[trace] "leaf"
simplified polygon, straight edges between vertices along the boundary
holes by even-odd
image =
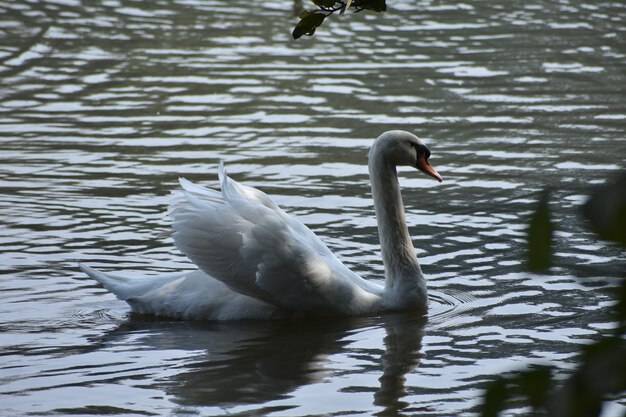
[[[498,379],[490,383],[484,397],[484,402],[481,408],[481,417],[497,417],[499,413],[504,407],[505,402],[509,394],[506,382],[503,378],[498,378]]]
[[[300,20],[294,29],[292,35],[294,39],[298,39],[302,36],[305,35],[309,36],[313,35],[317,27],[321,25],[326,16],[325,14],[312,12],[308,14]]]
[[[551,373],[551,369],[548,367],[543,367],[533,370],[524,372],[518,375],[517,379],[518,379],[517,383],[522,392],[528,399],[530,404],[535,408],[541,407],[547,404],[549,394],[550,394],[552,382]]]
[[[583,207],[583,213],[590,222],[593,229],[601,239],[615,241],[626,247],[626,172],[622,172],[617,178],[603,185],[597,187],[593,190],[590,198]]]
[[[527,239],[527,264],[530,271],[537,272],[546,272],[551,265],[552,251],[552,238],[554,230],[550,217],[549,205],[548,204],[549,193],[546,189],[543,193],[538,203],[529,225]]]
[[[334,0],[311,0],[313,3],[320,7],[332,7],[335,5],[336,1]]]
[[[624,279],[621,285],[618,290],[617,294],[617,298],[618,302],[616,306],[617,319],[620,325],[618,332],[622,333],[626,332],[626,279]]]
[[[626,390],[626,346],[621,336],[616,336],[602,339],[583,348],[580,365],[566,383],[564,390],[566,394],[569,387],[568,416],[578,417],[599,416],[603,401],[607,396],[617,394]]]
[[[378,12],[382,12],[387,10],[386,4],[386,0],[370,0],[363,6],[365,9],[372,10]]]

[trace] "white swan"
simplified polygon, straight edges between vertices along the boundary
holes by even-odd
[[[278,207],[267,195],[256,189],[239,184],[227,176],[222,165],[219,172],[221,192],[195,185],[184,179],[179,180],[183,190],[174,191],[168,213],[173,219],[173,237],[177,247],[200,269],[196,271],[159,276],[125,277],[98,271],[81,264],[81,269],[122,300],[127,302],[135,312],[180,318],[213,320],[258,319],[304,315],[367,315],[392,310],[427,309],[426,284],[407,227],[395,166],[404,165],[415,167],[439,181],[443,179],[428,162],[430,151],[416,136],[407,132],[394,130],[383,133],[374,143],[369,153],[369,171],[385,271],[385,287],[367,281],[348,269],[310,229]]]

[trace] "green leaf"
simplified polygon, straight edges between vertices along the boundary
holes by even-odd
[[[529,225],[527,239],[527,264],[530,271],[537,272],[546,272],[551,265],[552,251],[552,238],[554,230],[550,217],[549,204],[548,206],[549,191],[544,191],[538,203]]]
[[[618,290],[617,295],[618,305],[617,303],[616,307],[617,318],[620,325],[618,331],[620,333],[626,332],[626,279],[624,279],[621,285]]]
[[[603,185],[596,187],[593,191],[590,198],[583,207],[583,213],[590,222],[592,227],[601,239],[610,240],[617,242],[626,247],[626,172],[622,172],[617,178]]]
[[[498,378],[498,379],[490,383],[484,397],[484,402],[481,408],[481,417],[497,417],[499,413],[504,407],[505,402],[509,394],[506,382],[503,378]]]
[[[311,0],[313,3],[320,7],[332,7],[335,5],[336,1],[334,0]]]
[[[293,38],[297,39],[304,35],[311,36],[313,35],[317,27],[321,25],[326,16],[325,14],[319,13],[308,13],[305,17],[301,19],[295,27],[292,34]]]
[[[371,10],[378,12],[381,12],[386,11],[387,7],[386,6],[386,1],[384,0],[369,0],[362,6],[366,9]]]
[[[615,336],[602,339],[583,348],[581,358],[581,363],[579,367],[569,380],[569,384],[573,389],[570,408],[572,412],[567,415],[583,417],[600,415],[603,399],[610,395],[617,394],[626,390],[626,344],[621,336]]]
[[[522,392],[528,399],[531,405],[536,408],[541,407],[546,405],[548,400],[548,395],[550,394],[552,382],[550,367],[542,367],[534,370],[524,372],[518,375],[517,379],[518,379],[517,383]]]

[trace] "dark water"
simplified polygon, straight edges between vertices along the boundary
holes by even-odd
[[[389,1],[388,13],[330,18],[312,39],[290,40],[294,20],[290,3],[227,1],[0,1],[0,415],[346,415],[475,415],[486,382],[508,371],[552,362],[563,376],[574,367],[580,347],[611,332],[611,292],[626,269],[624,251],[591,235],[578,213],[590,187],[626,167],[626,7],[622,2],[572,1],[477,2]],[[366,153],[375,136],[387,129],[410,129],[431,146],[433,163],[446,180],[440,185],[411,171],[401,171],[407,215],[429,285],[431,304],[427,319],[408,314],[337,321],[210,323],[171,322],[130,316],[128,307],[77,271],[76,260],[109,270],[168,272],[192,268],[168,240],[157,237],[169,226],[163,212],[179,176],[215,186],[218,160],[224,159],[233,178],[262,189],[310,226],[351,267],[368,279],[380,279],[382,273],[366,169]],[[552,188],[551,203],[557,228],[555,266],[546,277],[524,273],[524,231],[540,190]],[[622,415],[626,409],[626,396],[608,402],[602,416]]]

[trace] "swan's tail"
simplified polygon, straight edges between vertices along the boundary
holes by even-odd
[[[80,263],[78,265],[80,269],[92,278],[102,284],[104,288],[105,288],[117,296],[120,300],[125,300],[133,295],[132,293],[137,291],[130,290],[133,286],[130,278],[107,273],[102,272]]]
[[[162,297],[172,290],[185,279],[186,273],[180,273],[156,276],[138,276],[130,277],[107,273],[94,269],[83,264],[79,264],[80,269],[92,278],[101,283],[104,288],[111,292],[119,299],[128,302],[135,309],[145,298],[158,299],[158,294]]]
[[[275,307],[266,303],[232,291],[221,282],[214,279],[199,270],[154,276],[123,276],[103,272],[79,263],[80,269],[92,278],[99,282],[119,299],[128,303],[134,312],[145,314],[192,319],[225,320],[251,318],[269,318],[274,315]]]

